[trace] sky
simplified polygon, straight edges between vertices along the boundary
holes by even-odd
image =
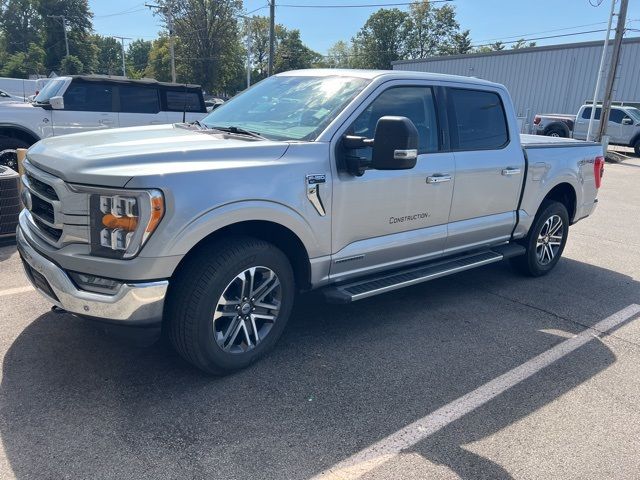
[[[470,29],[474,46],[499,40],[505,41],[516,40],[521,37],[528,38],[550,36],[605,29],[612,0],[453,0],[448,3],[456,8],[458,20],[462,29]],[[368,17],[381,7],[345,8],[294,8],[290,5],[358,5],[408,3],[409,0],[276,0],[276,21],[290,28],[300,29],[303,40],[310,48],[325,55],[328,48],[338,40],[348,40],[353,37],[366,21]],[[159,18],[153,15],[143,2],[132,0],[88,0],[94,15],[94,29],[100,34],[153,40],[163,27]],[[540,45],[586,41],[603,39],[605,34],[603,31],[582,34],[535,40]],[[628,11],[628,28],[640,29],[640,1],[631,0]],[[255,11],[255,14],[268,15],[267,0],[244,0],[245,12]],[[629,32],[626,36],[640,36],[639,32]],[[396,7],[405,10],[407,6]]]

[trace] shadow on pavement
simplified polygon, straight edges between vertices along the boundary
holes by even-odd
[[[226,378],[210,378],[200,374],[163,347],[136,349],[104,336],[93,325],[67,315],[45,314],[34,320],[13,343],[5,356],[0,394],[0,431],[6,455],[17,478],[308,478],[565,340],[542,329],[579,333],[584,327],[561,318],[575,302],[580,324],[593,324],[638,300],[640,285],[622,274],[570,260],[563,260],[555,273],[543,279],[523,279],[501,264],[346,306],[327,305],[314,295],[301,297],[287,331],[274,352],[252,368]],[[509,478],[509,473],[500,465],[461,446],[481,439],[521,419],[615,363],[615,357],[603,343],[594,341],[417,445],[413,450],[431,461],[447,466],[463,478]],[[615,287],[616,295],[610,296],[604,285]]]

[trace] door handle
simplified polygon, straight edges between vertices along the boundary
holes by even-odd
[[[99,122],[102,125],[112,125],[113,123],[113,121],[109,119],[100,119]]]
[[[508,176],[520,174],[521,172],[520,168],[517,168],[509,167],[502,170],[501,173],[504,176]]]
[[[448,174],[437,174],[432,176],[428,176],[426,180],[426,183],[430,184],[434,184],[448,182],[452,180],[452,176]]]

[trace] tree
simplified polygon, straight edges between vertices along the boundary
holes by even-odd
[[[170,58],[168,37],[162,34],[159,38],[153,41],[149,54],[147,65],[144,71],[144,76],[161,81],[171,81]]]
[[[505,45],[501,42],[499,41],[492,44],[482,45],[478,47],[474,50],[478,53],[488,53],[497,51],[501,51],[505,49]]]
[[[327,55],[324,62],[328,68],[350,68],[352,63],[353,50],[350,44],[344,41],[338,41],[328,49]]]
[[[391,62],[402,58],[406,51],[408,14],[398,9],[381,9],[371,15],[365,24],[356,35],[352,42],[357,53],[354,59],[354,65],[361,68],[386,69],[391,68]]]
[[[88,72],[94,71],[96,64],[97,49],[90,41],[90,33],[92,29],[92,14],[89,9],[88,0],[40,0],[36,3],[37,10],[43,21],[43,47],[46,52],[46,67],[50,70],[56,70],[61,67],[61,63],[66,54],[63,25],[60,18],[49,16],[65,16],[70,54],[75,56],[82,62],[84,70]]]
[[[518,41],[513,44],[511,48],[513,49],[530,48],[534,47],[536,46],[536,42],[529,42],[527,43],[525,39],[519,39]]]
[[[112,75],[122,75],[122,55],[121,44],[114,37],[105,37],[97,34],[91,35],[91,41],[98,49],[96,67],[95,65],[94,72],[96,73]]]
[[[6,43],[6,49],[7,53],[12,54],[19,52],[25,52],[31,44],[39,44],[42,25],[42,18],[36,8],[36,2],[33,0],[3,0],[0,4],[0,28],[8,40]]]
[[[292,30],[283,29],[280,36],[274,64],[274,69],[276,73],[291,70],[311,68],[319,63],[322,59],[321,55],[305,46],[300,37],[300,31],[296,29]]]
[[[441,7],[435,7],[427,0],[422,0],[411,4],[409,16],[407,20],[407,55],[412,58],[422,58],[444,54],[448,54],[455,44],[454,36],[459,34],[459,25],[455,17],[455,9],[447,4]]]
[[[460,55],[470,53],[473,49],[469,29],[459,33],[454,34],[452,38],[452,43],[450,47],[445,52],[450,55]]]
[[[238,73],[242,71],[244,62],[237,18],[242,9],[242,0],[184,0],[180,2],[161,0],[160,4],[166,8],[173,8],[175,31],[180,40],[180,55],[176,54],[177,62],[183,65],[189,74],[189,80],[199,84],[209,91],[222,91],[235,81]]]
[[[152,42],[138,39],[130,43],[126,54],[127,74],[132,78],[139,78],[143,77],[149,61],[149,57],[152,46]]]
[[[45,53],[43,49],[34,43],[30,43],[27,52],[19,52],[8,56],[3,68],[0,72],[3,76],[19,78],[27,78],[31,75],[43,74],[45,71],[44,63]]]
[[[252,77],[255,80],[260,80],[266,77],[267,73],[269,56],[269,18],[261,16],[253,16],[245,23],[244,32],[245,35],[250,35],[252,63]],[[275,30],[275,41],[276,56],[278,47],[278,40],[283,38],[285,27],[276,23]]]
[[[71,55],[64,58],[61,62],[61,67],[60,69],[63,75],[75,75],[83,73],[84,67],[82,63],[78,57]]]

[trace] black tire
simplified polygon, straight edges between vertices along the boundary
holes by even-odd
[[[568,136],[566,131],[562,128],[558,126],[553,126],[548,129],[545,133],[546,136],[557,137],[567,138]]]
[[[638,157],[640,157],[640,139],[638,139],[633,146],[635,155]]]
[[[14,151],[18,148],[29,148],[30,145],[19,139],[4,136],[0,136],[0,166],[6,166],[18,172],[17,159],[17,155]]]
[[[535,218],[527,237],[520,243],[526,247],[526,252],[524,255],[511,259],[512,265],[522,273],[529,276],[537,277],[548,274],[556,265],[561,257],[567,241],[569,228],[569,219],[568,212],[564,204],[556,201],[546,200],[541,206]],[[549,220],[556,217],[560,218],[562,223],[562,237],[559,244],[556,249],[549,244],[549,236],[545,234],[546,243],[538,247],[538,241],[540,237],[544,232],[545,226]],[[552,248],[553,257],[549,261],[550,254],[543,254],[543,259],[540,258],[540,252],[546,248]]]
[[[169,338],[176,351],[191,364],[208,373],[216,375],[224,375],[248,366],[272,348],[284,330],[292,309],[295,292],[295,282],[291,265],[284,253],[270,243],[249,237],[234,237],[206,245],[191,257],[171,281],[166,310]],[[273,272],[280,285],[279,311],[268,332],[256,342],[257,332],[251,329],[251,323],[247,323],[248,333],[239,328],[237,343],[242,338],[253,337],[256,346],[246,351],[227,352],[218,342],[214,322],[214,314],[221,306],[217,303],[241,274],[252,267],[262,267]],[[232,331],[231,322],[242,322],[241,315],[235,313],[225,330]],[[249,342],[231,347],[241,351]],[[225,321],[230,316],[225,314]]]

